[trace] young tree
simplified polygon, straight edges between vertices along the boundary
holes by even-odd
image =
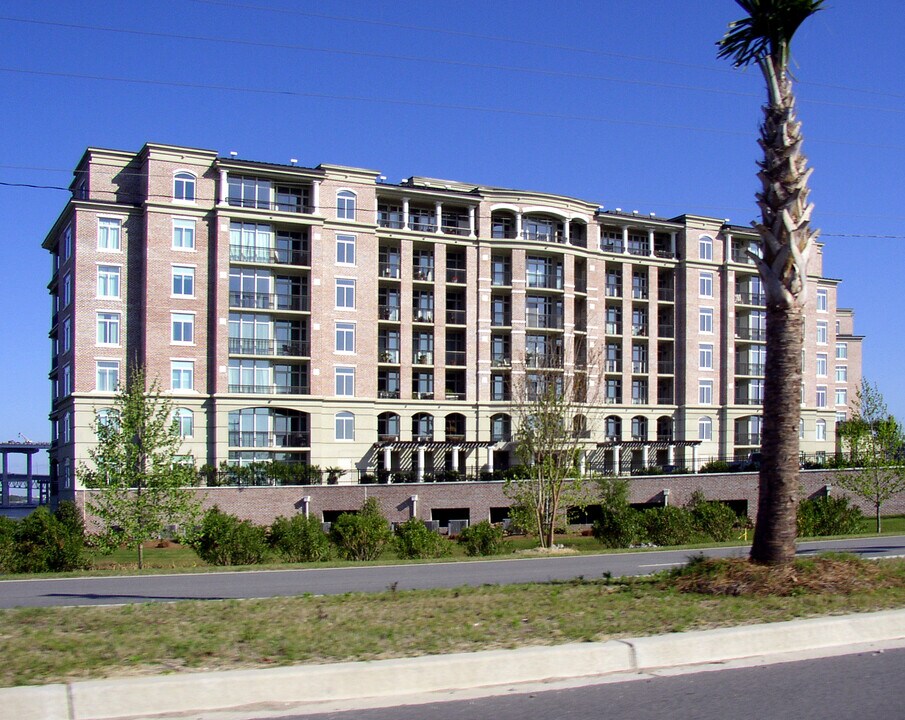
[[[513,380],[512,395],[515,453],[527,470],[522,476],[508,478],[503,490],[529,517],[533,528],[537,531],[541,547],[553,547],[555,529],[564,519],[569,505],[584,505],[590,500],[591,491],[584,481],[581,465],[581,457],[589,432],[587,422],[589,382],[587,372],[566,372],[559,358],[544,358],[526,357],[524,373]]]
[[[878,387],[864,380],[857,396],[857,412],[851,419],[841,424],[837,432],[841,439],[848,447],[851,460],[858,466],[856,470],[839,475],[839,484],[845,489],[872,503],[875,509],[876,531],[881,533],[881,506],[895,495],[905,490],[905,468],[901,454],[905,445],[905,435],[897,421],[890,415],[884,399]]]
[[[98,491],[88,503],[88,508],[101,522],[103,529],[98,538],[101,547],[108,552],[123,545],[137,547],[139,570],[143,567],[142,543],[159,537],[168,524],[192,525],[199,514],[199,502],[187,488],[197,478],[193,468],[175,463],[182,441],[173,418],[171,401],[162,394],[157,380],[147,386],[144,372],[140,368],[128,371],[125,384],[118,390],[111,409],[104,414],[99,414],[95,421],[96,444],[89,452],[91,463],[80,466],[79,471],[83,485]]]
[[[791,79],[788,68],[791,39],[802,23],[821,8],[823,0],[735,0],[749,16],[730,24],[727,34],[718,42],[720,58],[731,58],[736,67],[756,63],[764,75],[768,98],[758,140],[765,157],[759,162],[762,190],[756,195],[763,219],[754,224],[761,238],[761,257],[754,257],[765,287],[767,336],[758,514],[750,558],[756,563],[781,566],[794,560],[799,479],[799,437],[802,331],[809,256],[818,233],[810,229],[809,221],[814,207],[809,201],[807,160],[801,151],[801,123],[797,120]]]

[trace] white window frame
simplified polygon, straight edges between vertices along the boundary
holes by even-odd
[[[97,265],[97,299],[121,299],[121,267],[116,265]],[[113,287],[114,292],[111,292],[111,287]]]
[[[848,406],[848,392],[847,388],[841,387],[836,387],[834,395],[834,406]]]
[[[174,410],[173,419],[180,437],[183,438],[190,438],[194,436],[194,415],[193,411],[187,408],[181,407]]]
[[[816,353],[816,377],[828,377],[828,357],[826,353]]]
[[[840,360],[848,360],[848,343],[844,342],[836,342],[835,347],[835,359]]]
[[[103,347],[119,347],[121,343],[121,313],[112,311],[98,311],[96,314],[96,345]]]
[[[713,400],[714,384],[712,380],[699,380],[699,405],[713,405]]]
[[[119,382],[120,363],[116,360],[96,360],[96,392],[103,392],[112,393],[116,392]]]
[[[182,203],[195,204],[197,196],[197,176],[192,172],[185,170],[179,170],[174,173],[173,180],[173,201]],[[190,189],[190,193],[186,191]]]
[[[713,361],[714,345],[711,343],[701,343],[699,346],[699,369],[704,370],[713,370]]]
[[[335,352],[342,354],[354,354],[356,351],[356,324],[351,322],[335,322]]]
[[[827,385],[818,385],[816,388],[816,398],[815,403],[816,407],[821,408],[827,408]]]
[[[176,251],[185,252],[194,252],[196,248],[196,221],[191,218],[173,218],[172,223],[172,249]]]
[[[703,260],[713,261],[714,240],[709,236],[703,235],[699,237],[699,258]]]
[[[816,308],[817,312],[824,313],[828,312],[828,290],[825,288],[818,288],[816,294]]]
[[[194,335],[195,313],[175,312],[170,314],[171,320],[171,344],[176,345],[195,345],[195,340]],[[187,332],[188,337],[186,337],[186,328]]]
[[[356,302],[356,280],[349,278],[336,278],[335,283],[335,293],[336,309],[349,310],[354,310]]]
[[[699,332],[703,334],[714,334],[714,308],[699,308]]]
[[[356,262],[356,236],[347,234],[336,234],[336,264],[346,266],[355,266]]]
[[[348,411],[340,411],[335,414],[335,441],[355,441],[355,418],[354,414]]]
[[[837,365],[835,368],[835,381],[838,383],[848,382],[848,365]]]
[[[819,345],[827,345],[829,333],[827,321],[817,321],[816,328],[816,343]]]
[[[355,389],[355,368],[347,366],[337,366],[335,369],[335,395],[341,397],[354,397]]]
[[[72,300],[72,274],[67,272],[63,279],[63,288],[62,307],[65,308],[71,304]]]
[[[65,353],[69,352],[71,348],[71,318],[68,317],[64,319],[62,326],[63,341],[62,345],[64,354]]]
[[[357,193],[349,189],[344,188],[337,191],[336,213],[338,219],[355,220],[357,211]]]
[[[171,297],[178,298],[194,298],[195,280],[195,266],[173,265],[171,275]],[[180,279],[181,287],[184,291],[185,285],[185,278],[190,278],[192,293],[176,292],[176,281],[178,276]]]
[[[815,426],[815,441],[827,441],[827,425],[826,421],[822,419],[817,419]]]
[[[194,361],[190,360],[171,360],[170,366],[171,372],[171,389],[175,391],[194,391]],[[187,386],[183,381],[187,378]]]
[[[713,425],[713,420],[708,416],[703,416],[699,418],[698,425],[698,430],[699,440],[704,441],[712,441]]]
[[[97,248],[99,251],[122,252],[122,228],[123,222],[121,218],[105,217],[98,217],[98,235]],[[115,230],[115,234],[111,235],[110,230]]]
[[[707,272],[701,271],[699,278],[699,297],[704,298],[713,298],[713,294],[714,274],[711,272]]]

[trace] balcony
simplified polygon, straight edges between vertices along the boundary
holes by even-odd
[[[605,293],[606,297],[611,297],[616,298],[621,297],[621,286],[617,284],[612,284],[608,283],[605,287]]]
[[[646,300],[649,296],[648,287],[632,287],[632,299],[642,299]]]
[[[645,244],[634,244],[630,242],[628,249],[628,254],[635,256],[647,257],[650,256],[650,252],[649,247]]]
[[[737,392],[735,396],[735,404],[738,405],[753,405],[751,406],[761,405],[763,401],[762,398],[755,396],[750,396],[744,392]]]
[[[466,366],[466,350],[447,350],[445,354],[445,363],[449,366]]]
[[[622,335],[622,322],[605,322],[605,333],[611,335]]]
[[[647,361],[632,360],[632,373],[646,373],[649,371],[649,367]]]
[[[671,250],[667,249],[656,248],[654,252],[654,256],[659,259],[676,259],[676,253]]]
[[[765,293],[760,292],[738,291],[735,294],[735,302],[741,304],[757,306],[765,306],[766,302]]]
[[[649,333],[649,328],[647,324],[639,323],[633,323],[631,328],[631,332],[632,336],[647,336]]]
[[[412,358],[412,363],[418,365],[433,365],[434,360],[433,357],[433,352],[414,351]]]
[[[496,327],[509,327],[512,325],[511,314],[510,312],[493,312],[491,316],[491,326]]]
[[[399,306],[382,305],[378,307],[378,316],[381,321],[400,322],[401,310]]]
[[[622,373],[622,363],[621,359],[607,359],[604,363],[604,368],[605,372],[612,373]]]
[[[604,239],[601,243],[600,249],[604,252],[615,253],[623,253],[623,244],[621,240]]]
[[[658,324],[658,338],[675,338],[675,329],[674,325],[670,324]]]
[[[562,369],[564,365],[563,355],[560,353],[550,352],[548,353],[526,353],[525,358],[525,367],[535,369]]]
[[[304,250],[295,250],[261,247],[253,247],[230,244],[230,261],[263,264],[276,264],[300,266],[310,266],[310,253]]]
[[[288,395],[305,395],[309,394],[309,388],[307,384],[303,385],[264,385],[228,384],[228,393],[249,394],[265,394]]]
[[[512,276],[510,271],[493,271],[491,277],[491,285],[495,287],[510,287],[512,284]]]
[[[434,391],[413,391],[412,395],[413,399],[424,400],[434,400]]]
[[[675,298],[675,289],[672,287],[658,287],[657,292],[657,297],[658,301],[663,302],[674,302]]]
[[[441,232],[448,235],[465,236],[469,236],[471,232],[470,224],[467,216],[449,217],[444,212],[441,228]]]
[[[230,354],[241,355],[283,356],[294,357],[310,357],[310,344],[306,342],[288,342],[271,339],[243,338],[229,337],[228,342],[228,350]]]
[[[309,311],[309,296],[305,294],[292,294],[230,291],[229,296],[229,307],[251,309],[285,311]]]
[[[290,447],[310,447],[310,433],[306,431],[274,432],[262,431],[237,431],[231,430],[228,434],[228,442],[230,447],[270,448],[275,447],[283,448]]]
[[[382,363],[399,364],[400,360],[400,351],[397,349],[385,349],[378,352],[378,362]]]
[[[413,280],[421,282],[433,282],[435,276],[433,267],[415,267],[413,270]]]
[[[379,262],[378,266],[379,278],[396,279],[401,279],[401,266],[399,262]]]
[[[308,203],[307,192],[303,195],[289,195],[278,197],[277,202],[270,202],[262,199],[248,198],[242,198],[233,196],[227,197],[226,204],[231,207],[236,207],[299,214],[309,214],[313,211]]]
[[[646,395],[642,396],[633,396],[631,400],[631,405],[644,405],[648,404],[648,400]]]
[[[463,309],[446,309],[446,323],[449,325],[465,325],[467,316],[466,313],[467,311]]]
[[[562,329],[564,325],[564,319],[562,314],[558,313],[542,313],[528,312],[526,315],[526,323],[528,328],[537,329]]]
[[[413,309],[412,316],[412,321],[419,323],[434,323],[434,311],[431,309]]]
[[[466,400],[466,393],[464,392],[455,391],[447,390],[445,393],[445,399],[448,401],[462,401]],[[458,436],[459,437],[464,440],[464,435]],[[447,439],[451,436],[447,435]]]
[[[737,326],[735,330],[735,338],[737,339],[755,341],[766,341],[766,329],[760,328],[739,327]]]
[[[657,366],[658,374],[665,375],[669,375],[674,374],[674,361],[670,360],[658,360]]]
[[[400,399],[400,389],[395,390],[378,390],[378,399]]]
[[[564,232],[561,230],[530,230],[526,229],[521,231],[521,239],[538,242],[563,244],[565,241]]]
[[[511,358],[509,355],[499,354],[493,354],[491,360],[492,367],[497,368],[507,368],[511,367]]]
[[[448,283],[459,284],[465,284],[467,278],[465,269],[453,268],[448,267],[446,270],[446,280]]]
[[[738,375],[755,376],[763,376],[765,371],[765,364],[761,363],[750,363],[742,361],[736,361],[735,373]]]
[[[527,287],[533,289],[544,289],[563,290],[563,277],[552,274],[542,275],[544,274],[529,274],[527,277]]]
[[[674,396],[670,393],[659,393],[657,397],[657,405],[670,405],[674,404]]]
[[[761,433],[737,433],[735,436],[734,444],[738,446],[754,446],[759,447],[761,444]]]

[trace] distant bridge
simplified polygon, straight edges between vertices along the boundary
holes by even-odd
[[[49,475],[33,473],[33,457],[36,453],[50,449],[50,443],[24,440],[0,442],[0,508],[32,508],[49,502],[50,479]],[[9,454],[26,456],[26,470],[25,474],[9,472]]]

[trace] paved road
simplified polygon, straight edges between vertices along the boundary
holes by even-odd
[[[610,572],[613,576],[647,574],[681,563],[697,551],[682,550],[483,561],[478,562],[263,571],[51,579],[10,580],[0,581],[0,608],[28,606],[98,605],[198,599],[226,599],[292,596],[308,593],[322,595],[352,592],[378,592],[393,587],[401,590],[567,580],[579,577],[598,578]],[[905,536],[884,537],[800,544],[799,552],[804,554],[837,549],[868,556],[905,555]],[[747,554],[748,548],[717,548],[702,551],[708,556],[741,556]]]
[[[335,713],[295,716],[300,720],[483,720],[523,720],[528,717],[548,720],[599,720],[603,718],[630,718],[634,720],[848,720],[852,718],[902,718],[905,714],[899,690],[905,667],[905,649],[890,650],[755,667],[740,668],[663,677],[650,677],[624,682],[614,682],[570,689],[509,695],[467,700]],[[256,717],[253,713],[246,716],[250,720]]]

